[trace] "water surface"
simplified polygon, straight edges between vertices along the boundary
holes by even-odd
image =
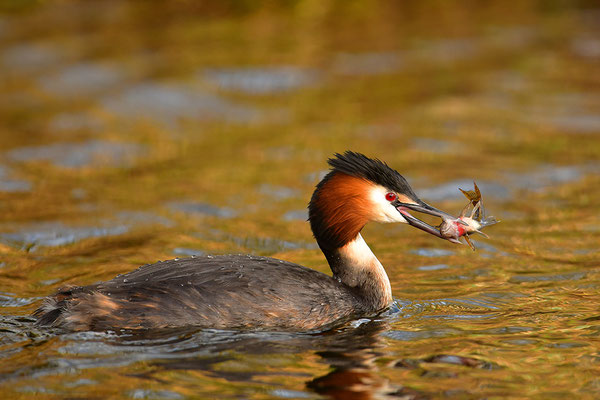
[[[407,398],[600,398],[600,26],[600,10],[591,2],[489,2],[470,6],[428,1],[406,4],[394,2],[224,2],[220,3],[73,1],[69,2],[5,2],[0,7],[0,389],[4,398],[101,398],[166,399],[207,398]],[[445,242],[403,225],[368,225],[362,234],[389,272],[396,303],[379,317],[354,321],[331,331],[314,333],[231,332],[195,329],[124,333],[69,333],[36,329],[30,316],[43,297],[65,285],[94,283],[158,260],[202,254],[249,253],[283,258],[329,272],[306,223],[306,205],[332,154],[349,149],[376,156],[402,172],[424,200],[455,214],[466,204],[457,187],[468,189],[475,179],[483,191],[486,208],[503,222],[486,230],[491,238],[474,237],[477,251]]]

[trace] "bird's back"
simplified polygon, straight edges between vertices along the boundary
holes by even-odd
[[[360,300],[349,287],[322,273],[296,264],[271,258],[242,255],[207,256],[165,261],[143,266],[131,272],[108,281],[87,286],[66,288],[49,297],[36,312],[39,324],[63,327],[73,330],[104,330],[194,326],[222,329],[239,328],[290,330],[309,330],[323,327],[367,312]]]

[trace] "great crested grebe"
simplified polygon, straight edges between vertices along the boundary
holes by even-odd
[[[361,154],[348,151],[328,160],[331,170],[316,187],[308,206],[311,229],[333,272],[332,276],[283,260],[247,255],[219,255],[170,260],[146,265],[108,281],[85,286],[63,288],[45,300],[35,313],[38,325],[59,327],[71,330],[111,330],[194,326],[204,328],[231,329],[237,328],[271,330],[305,331],[322,329],[363,316],[372,316],[388,307],[393,301],[390,282],[384,268],[359,233],[368,221],[406,223],[444,239],[437,229],[409,214],[411,210],[443,218],[453,217],[426,204],[417,197],[403,176],[378,159],[371,159]]]

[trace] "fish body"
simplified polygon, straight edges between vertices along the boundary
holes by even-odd
[[[458,188],[467,198],[469,202],[462,211],[459,217],[454,219],[445,218],[439,227],[441,235],[451,241],[460,243],[459,238],[464,237],[467,243],[474,251],[474,246],[470,240],[469,235],[477,232],[487,238],[488,236],[480,230],[486,226],[492,225],[498,222],[495,217],[490,216],[486,217],[482,201],[481,192],[474,181],[474,190],[467,191]]]

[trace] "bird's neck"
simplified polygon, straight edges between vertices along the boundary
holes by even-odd
[[[312,231],[317,242],[326,257],[335,278],[347,286],[360,298],[367,309],[371,311],[378,311],[388,306],[392,302],[391,286],[387,275],[382,265],[372,252],[359,233],[369,220],[372,206],[369,201],[369,194],[373,187],[372,183],[364,179],[338,172],[332,171],[318,184],[309,204],[309,219]]]
[[[392,294],[390,281],[383,266],[371,250],[360,234],[359,232],[354,239],[341,247],[335,249],[329,250],[325,247],[321,246],[333,273],[333,277],[337,279],[344,284],[351,288],[353,292],[363,300],[366,306],[374,311],[380,310],[390,305],[392,301]]]

